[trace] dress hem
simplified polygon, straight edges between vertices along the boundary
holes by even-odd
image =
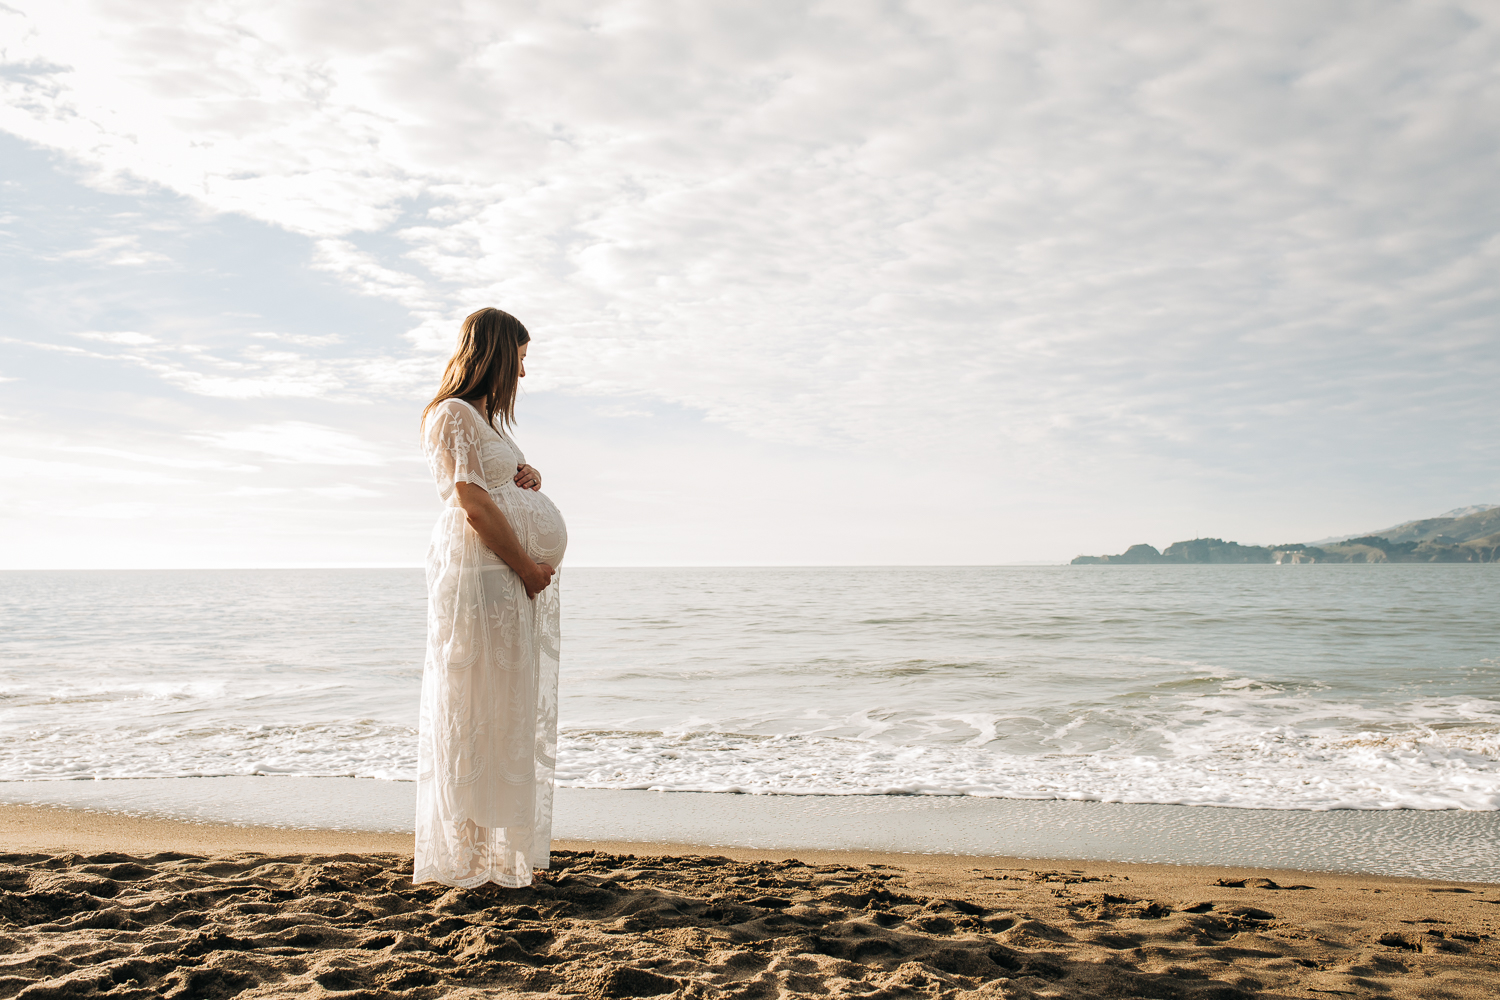
[[[412,876],[412,884],[435,883],[457,888],[476,888],[490,882],[504,888],[522,888],[530,886],[533,882],[532,876],[486,874],[467,879],[453,879],[444,877],[434,869],[426,869]],[[547,870],[545,866],[537,866],[541,870]]]

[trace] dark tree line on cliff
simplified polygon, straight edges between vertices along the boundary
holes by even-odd
[[[1071,564],[1270,564],[1312,562],[1362,563],[1367,562],[1500,562],[1500,538],[1489,540],[1488,546],[1470,543],[1448,544],[1431,541],[1394,543],[1383,537],[1366,536],[1323,548],[1299,543],[1277,546],[1249,546],[1216,538],[1201,538],[1177,542],[1160,551],[1148,544],[1133,545],[1122,554],[1111,556],[1078,556]]]
[[[1078,556],[1072,564],[1269,564],[1322,562],[1345,563],[1397,562],[1402,563],[1490,563],[1500,561],[1500,507],[1480,505],[1439,517],[1406,522],[1362,537],[1326,542],[1321,545],[1299,543],[1271,546],[1244,545],[1215,538],[1200,538],[1176,542],[1161,551],[1148,544],[1136,544],[1117,556]]]

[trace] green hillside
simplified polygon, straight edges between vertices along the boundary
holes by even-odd
[[[1369,532],[1371,536],[1383,537],[1394,543],[1413,541],[1445,541],[1450,543],[1465,542],[1489,536],[1500,531],[1500,506],[1459,518],[1441,517],[1411,521],[1385,529]]]
[[[1239,564],[1419,562],[1428,563],[1500,563],[1500,507],[1456,517],[1441,517],[1412,521],[1368,535],[1315,545],[1300,543],[1267,546],[1245,545],[1216,538],[1201,538],[1176,542],[1160,551],[1148,544],[1136,544],[1117,556],[1079,556],[1072,560],[1073,565],[1098,564],[1133,565]]]

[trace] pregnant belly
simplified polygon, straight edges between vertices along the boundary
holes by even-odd
[[[507,491],[507,513],[512,516],[513,526],[524,548],[533,560],[551,565],[554,569],[559,567],[564,556],[567,544],[567,535],[565,523],[558,508],[543,493],[514,489]]]

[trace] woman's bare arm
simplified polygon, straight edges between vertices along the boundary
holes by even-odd
[[[483,543],[518,574],[526,588],[528,597],[533,598],[549,584],[554,572],[550,565],[533,561],[523,549],[514,531],[505,516],[485,489],[472,483],[460,482],[456,484],[460,505],[465,512],[468,522]]]

